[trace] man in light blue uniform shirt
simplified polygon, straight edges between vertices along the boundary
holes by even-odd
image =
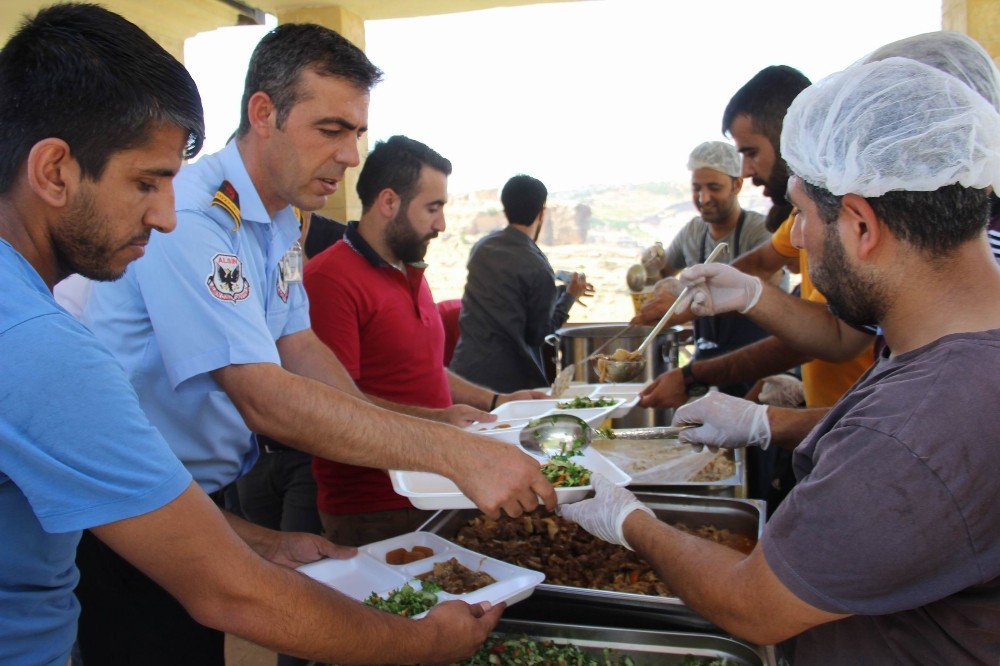
[[[237,137],[221,152],[183,170],[178,179],[178,231],[150,244],[147,257],[117,283],[95,285],[83,319],[124,365],[145,410],[205,491],[216,492],[250,469],[256,454],[250,432],[260,433],[309,453],[355,465],[434,472],[450,477],[482,510],[496,517],[502,508],[512,516],[537,508],[540,499],[554,509],[555,491],[542,475],[537,461],[514,447],[452,427],[495,417],[462,404],[439,410],[397,405],[362,395],[334,354],[309,330],[299,262],[286,253],[299,234],[294,208],[316,211],[336,189],[347,168],[359,164],[358,141],[366,130],[369,92],[381,74],[360,50],[335,33],[319,26],[288,24],[265,36],[250,59]],[[85,653],[130,643],[137,654],[158,651],[158,611],[171,618],[174,642],[204,634],[164,609],[170,600],[159,588],[136,581],[118,557],[94,539],[83,539],[78,555],[82,583],[76,591],[85,608],[79,637]],[[227,513],[231,526],[262,556],[280,550],[298,553],[302,535],[263,529]],[[126,633],[120,627],[137,617],[146,622]]]
[[[84,314],[84,321],[115,353],[125,367],[148,416],[207,493],[217,491],[249,470],[257,456],[257,445],[238,410],[209,372],[231,364],[281,363],[276,340],[309,328],[308,303],[301,281],[284,280],[280,260],[299,238],[299,220],[290,205],[270,216],[256,192],[241,158],[235,140],[222,150],[183,168],[174,181],[178,224],[172,235],[152,237],[144,259],[130,267],[122,281],[95,285]],[[226,194],[219,191],[222,183],[239,203],[239,218],[234,219],[224,206],[212,203]]]
[[[79,607],[72,593],[79,576],[72,560],[83,528],[121,555],[128,566],[155,579],[184,605],[180,611],[215,629],[238,634],[258,644],[327,662],[380,663],[450,662],[472,653],[499,618],[499,610],[452,602],[439,605],[420,623],[370,609],[289,569],[302,562],[352,554],[312,534],[296,540],[297,548],[269,551],[269,562],[254,554],[229,526],[146,418],[119,363],[97,339],[52,299],[52,286],[73,272],[98,281],[119,279],[129,263],[142,256],[153,231],[167,233],[175,227],[172,180],[183,159],[197,153],[205,131],[197,88],[185,68],[136,26],[98,6],[65,4],[43,10],[23,24],[0,54],[0,256],[0,446],[0,664],[65,666],[73,642]],[[153,628],[163,637],[160,651],[83,655],[88,664],[191,664],[204,657],[166,624]],[[119,628],[124,635],[137,625],[124,623]],[[87,106],[66,102],[86,98]]]

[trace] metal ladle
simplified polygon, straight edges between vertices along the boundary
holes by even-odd
[[[636,360],[613,360],[608,357],[596,359],[598,375],[602,381],[609,380],[613,383],[621,383],[630,381],[642,373],[646,365],[644,355],[648,347],[664,327],[691,288],[686,286],[633,354],[638,355]],[[704,263],[711,263],[729,246],[725,243],[718,243]],[[602,372],[600,367],[603,363],[604,368]]]
[[[577,416],[562,413],[532,419],[520,432],[519,441],[522,447],[527,451],[547,457],[564,454],[573,450],[582,451],[589,447],[596,432],[591,426]],[[665,439],[675,437],[682,431],[700,424],[681,426],[615,430],[615,438],[625,440],[642,440]]]

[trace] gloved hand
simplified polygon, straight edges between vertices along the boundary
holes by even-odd
[[[578,524],[589,533],[610,543],[623,546],[632,550],[622,534],[622,526],[625,520],[633,511],[640,510],[654,516],[652,510],[639,502],[631,492],[610,482],[604,477],[595,473],[592,477],[595,494],[593,498],[570,504],[560,505],[557,509],[557,513],[564,518]]]
[[[702,398],[678,408],[673,418],[672,425],[703,424],[699,427],[682,431],[679,436],[679,441],[695,446],[700,445],[733,449],[757,445],[766,450],[770,442],[771,435],[766,406],[717,392],[711,392]]]
[[[659,276],[666,264],[666,256],[662,243],[657,242],[653,245],[643,250],[640,261],[645,269],[648,276]]]
[[[761,279],[743,273],[725,264],[713,263],[695,265],[681,272],[677,278],[682,284],[691,288],[680,307],[689,307],[696,316],[710,316],[735,311],[745,314],[758,302],[763,289]]]
[[[804,392],[802,381],[795,377],[785,374],[780,374],[767,377],[763,381],[763,386],[758,397],[758,402],[768,405],[787,407],[797,407],[805,402]]]

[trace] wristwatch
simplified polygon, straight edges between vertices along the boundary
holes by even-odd
[[[693,375],[693,362],[690,362],[681,368],[685,392],[689,396],[701,396],[708,392],[708,386],[699,382]]]

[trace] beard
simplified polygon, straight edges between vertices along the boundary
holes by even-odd
[[[788,203],[786,196],[788,187],[789,173],[787,165],[785,161],[779,157],[775,161],[771,174],[767,181],[766,186],[768,190],[768,194],[774,204],[779,205]]]
[[[423,260],[427,252],[430,240],[438,236],[438,232],[433,231],[424,236],[420,236],[415,230],[405,211],[408,207],[408,202],[404,202],[396,216],[390,221],[386,228],[386,242],[389,248],[398,259],[406,263],[417,263]]]
[[[150,234],[148,230],[123,243],[116,243],[111,234],[112,224],[110,218],[101,215],[97,209],[93,192],[88,189],[82,189],[65,213],[61,215],[57,226],[53,233],[53,243],[59,264],[68,274],[75,273],[96,281],[115,281],[124,275],[127,264],[117,267],[110,263],[115,253],[132,243],[140,241],[148,241]]]
[[[716,203],[710,206],[700,206],[699,211],[700,215],[706,223],[718,223],[723,222],[728,219],[737,203],[735,198],[724,205]]]
[[[864,276],[849,265],[842,243],[836,233],[836,224],[828,224],[824,233],[822,262],[815,261],[815,257],[809,256],[809,274],[815,286],[826,298],[829,309],[833,314],[854,327],[871,326],[882,321],[886,311],[887,297],[884,285],[871,278]]]

